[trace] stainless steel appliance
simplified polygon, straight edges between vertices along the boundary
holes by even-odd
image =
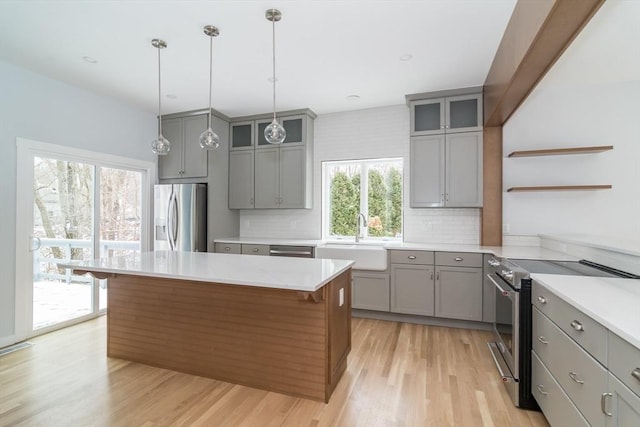
[[[163,184],[154,186],[154,250],[169,250],[203,252],[207,252],[207,184]]]
[[[530,277],[532,273],[606,277],[639,278],[638,276],[585,260],[577,261],[559,261],[489,258],[487,278],[495,285],[495,321],[493,325],[494,342],[488,344],[496,366],[514,404],[519,407],[529,409],[537,409],[537,405],[531,393],[531,367],[532,321],[531,291],[532,281]]]
[[[269,253],[270,256],[299,257],[304,258],[314,258],[314,246],[302,246],[280,245],[271,245]]]

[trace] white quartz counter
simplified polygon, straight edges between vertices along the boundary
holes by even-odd
[[[490,253],[498,257],[516,259],[537,259],[563,261],[577,261],[579,258],[549,249],[536,246],[489,246],[454,244],[430,243],[396,242],[379,242],[379,244],[368,241],[360,244],[364,245],[379,245],[386,249],[407,250],[442,251],[453,252]],[[245,238],[235,237],[233,238],[225,238],[215,239],[214,242],[221,243],[257,244],[278,245],[320,246],[324,244],[340,244],[351,245],[355,242],[345,240],[336,242],[332,241],[312,240],[282,239],[256,238]]]
[[[630,279],[607,278],[538,274],[533,274],[534,283],[539,282],[559,297],[580,310],[640,350],[640,280]]]
[[[60,266],[91,272],[122,274],[238,285],[252,286],[304,291],[315,291],[349,268],[354,262],[346,260],[314,259],[280,257],[242,256],[226,254],[168,251],[144,252],[134,256],[104,258],[88,261],[61,263]]]

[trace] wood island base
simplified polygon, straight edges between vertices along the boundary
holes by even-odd
[[[107,356],[276,392],[327,402],[346,368],[351,344],[351,270],[348,269],[314,293],[272,288],[234,285],[121,274],[109,275],[107,329]]]

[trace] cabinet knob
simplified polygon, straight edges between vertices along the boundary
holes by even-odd
[[[415,258],[417,257],[413,255],[409,255],[408,258],[408,259],[413,260],[417,259]]]
[[[542,304],[546,304],[547,302],[546,298],[543,296],[538,296],[537,298],[540,303]]]
[[[537,390],[541,393],[539,394],[546,395],[549,393],[545,391],[544,390],[544,386],[542,385],[537,385]]]
[[[584,328],[580,321],[574,320],[570,323],[570,324],[573,329],[580,332],[584,331]]]
[[[252,251],[253,252],[255,253],[259,251],[259,249],[257,248],[253,248]]]
[[[458,262],[464,261],[463,260],[463,258],[461,257],[456,257],[454,260]]]
[[[640,368],[636,368],[631,372],[631,376],[637,380],[640,381]]]
[[[227,247],[224,248],[224,250],[228,252],[228,250],[229,252],[231,248],[227,246]]]
[[[537,340],[543,344],[548,344],[548,340],[547,342],[546,337],[542,336],[539,336],[538,335]]]

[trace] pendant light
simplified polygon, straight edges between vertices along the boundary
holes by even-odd
[[[160,156],[169,154],[171,144],[162,134],[162,126],[161,103],[161,89],[160,56],[160,50],[168,47],[165,41],[158,39],[153,39],[151,43],[154,47],[158,49],[158,120],[158,138],[152,142],[151,147],[154,153]]]
[[[204,26],[204,32],[210,39],[210,63],[209,86],[209,104],[207,128],[200,136],[199,140],[201,148],[211,150],[219,147],[219,137],[212,129],[212,112],[211,114],[212,104],[212,49],[213,37],[219,36],[219,31],[217,27],[210,25]]]
[[[277,122],[276,115],[276,87],[275,64],[275,22],[280,21],[282,16],[280,11],[276,9],[268,9],[265,14],[266,19],[272,22],[272,41],[273,49],[272,54],[273,64],[273,74],[272,78],[273,88],[273,121],[264,129],[264,136],[268,143],[273,144],[280,144],[286,139],[286,132],[282,125]]]

